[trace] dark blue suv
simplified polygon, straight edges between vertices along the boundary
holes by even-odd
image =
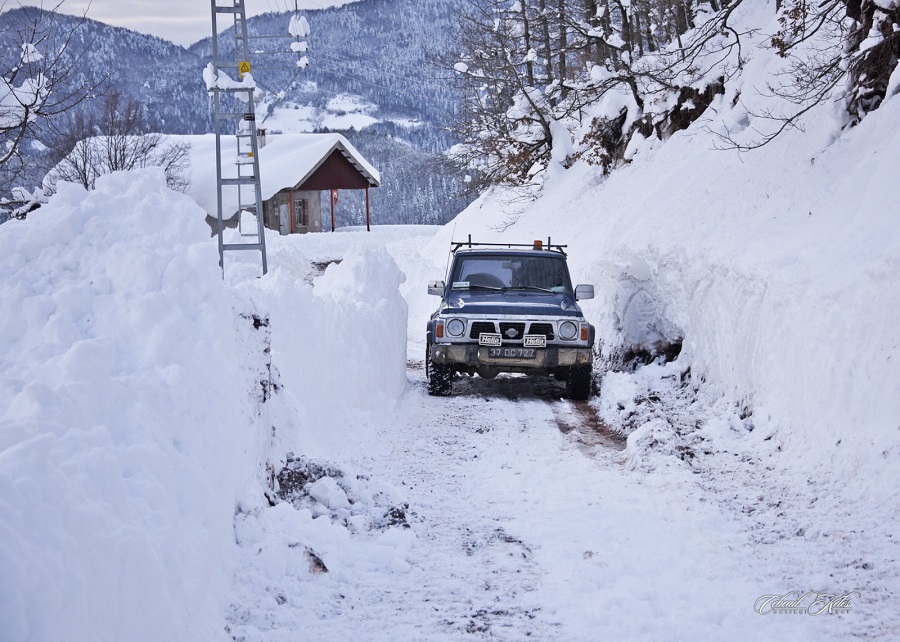
[[[472,243],[471,239],[464,243],[453,242],[447,281],[429,282],[428,293],[442,297],[440,305],[429,321],[427,331],[426,373],[429,393],[433,395],[450,395],[454,373],[462,372],[491,379],[500,373],[550,374],[565,380],[569,398],[584,400],[590,395],[594,336],[594,327],[586,321],[576,301],[594,297],[593,285],[572,286],[563,246],[535,241],[533,245]]]

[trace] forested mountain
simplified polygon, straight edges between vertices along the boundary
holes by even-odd
[[[304,12],[312,30],[308,37],[310,66],[296,77],[296,87],[291,84],[296,75],[291,70],[267,71],[264,66],[290,66],[291,60],[258,56],[256,64],[262,68],[253,75],[264,87],[275,91],[288,90],[287,100],[324,108],[329,99],[342,93],[359,96],[376,106],[376,116],[386,119],[393,117],[415,118],[430,126],[444,123],[457,102],[452,90],[437,68],[428,63],[430,56],[441,53],[448,47],[455,32],[454,3],[448,0],[365,0],[336,8]],[[251,35],[270,37],[281,34],[285,39],[260,41],[259,48],[267,52],[289,51],[288,29],[290,13],[268,13],[249,20]],[[210,57],[210,41],[206,39],[189,48],[191,52],[205,60]]]
[[[268,131],[342,131],[382,173],[383,186],[371,193],[377,223],[445,222],[465,206],[461,178],[432,162],[453,143],[444,124],[455,103],[450,87],[440,79],[427,60],[445,49],[454,30],[451,0],[363,0],[343,7],[304,12],[311,26],[308,57],[311,65],[298,74],[290,70],[265,71],[265,67],[292,65],[292,61],[254,53],[254,74],[261,86],[271,91],[259,107],[274,115]],[[67,45],[73,56],[81,54],[73,84],[92,85],[108,77],[107,90],[142,104],[148,129],[165,133],[199,133],[212,131],[210,102],[202,82],[202,71],[211,56],[210,38],[185,49],[159,38],[96,22],[59,14],[54,17],[62,32],[72,32],[73,40]],[[29,161],[23,185],[36,186],[61,153],[53,145],[53,132],[47,132],[45,140],[26,142]],[[270,36],[284,33],[285,40],[261,40],[257,49],[288,51],[289,13],[270,13],[248,20],[252,34]],[[33,15],[38,9],[26,8],[0,14],[0,48],[3,52],[2,69],[13,69],[20,46],[14,26],[24,12]],[[366,119],[344,118],[347,101],[365,105]],[[316,114],[310,121],[292,122],[293,113]],[[362,216],[362,208],[349,214],[355,220]]]
[[[166,133],[201,133],[210,130],[208,99],[204,90],[201,75],[205,63],[197,55],[163,39],[94,21],[58,13],[54,18],[60,31],[72,36],[67,46],[73,56],[82,56],[77,64],[78,72],[72,78],[73,84],[94,84],[108,76],[108,84],[126,98],[137,101],[144,106],[147,121],[151,128]],[[17,42],[16,25],[26,16],[38,13],[38,9],[27,7],[0,14],[0,68],[9,69],[16,65],[21,42]]]

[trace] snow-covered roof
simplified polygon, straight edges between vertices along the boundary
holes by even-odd
[[[380,185],[380,174],[356,149],[343,135],[331,133],[307,133],[301,134],[267,135],[267,143],[259,152],[262,200],[267,200],[283,189],[298,186],[308,179],[334,151],[340,152],[373,187]],[[216,161],[215,134],[171,137],[191,144],[191,182],[186,192],[211,216],[217,216]],[[227,165],[230,157],[237,158],[236,138],[223,135],[222,142],[222,155]],[[238,210],[236,190],[225,190],[223,208],[226,218]]]

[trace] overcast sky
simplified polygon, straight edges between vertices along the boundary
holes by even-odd
[[[109,24],[159,36],[180,45],[187,46],[211,35],[211,1],[205,0],[65,0],[60,10],[65,13],[80,15],[86,11],[89,18]],[[294,0],[244,0],[248,16],[274,11],[292,11],[295,5]],[[300,10],[342,5],[358,0],[296,0]],[[14,4],[7,2],[7,9],[13,8],[15,4],[38,5],[41,0],[22,0]],[[217,0],[220,6],[233,6],[233,0]],[[223,25],[231,25],[226,15]],[[49,6],[46,0],[44,6]]]

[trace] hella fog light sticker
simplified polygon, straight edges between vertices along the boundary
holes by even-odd
[[[546,347],[546,336],[542,335],[525,335],[523,345],[525,347],[532,347],[541,348]]]

